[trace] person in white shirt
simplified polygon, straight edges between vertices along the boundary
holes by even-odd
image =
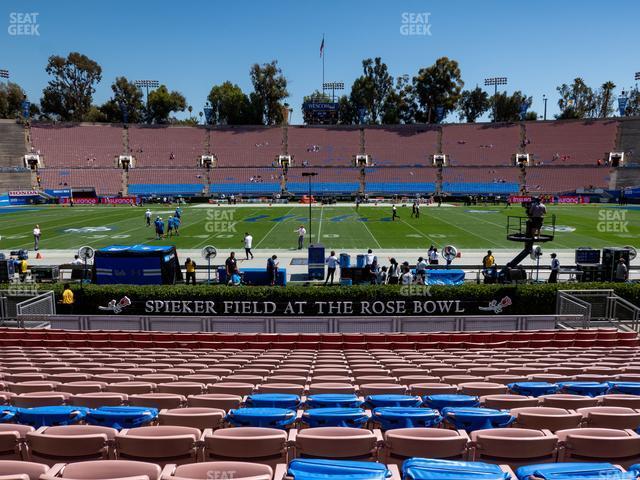
[[[246,257],[246,260],[249,260],[249,255],[253,260],[254,256],[251,250],[252,250],[252,245],[253,239],[252,235],[248,232],[246,232],[243,240]]]
[[[427,263],[422,256],[420,256],[416,265],[416,283],[420,284],[424,284],[425,282],[426,275]]]
[[[437,249],[435,246],[429,253],[429,263],[433,265],[435,265],[439,264],[438,253]]]
[[[557,258],[557,253],[553,253],[549,256],[551,256],[551,272],[548,281],[548,283],[557,283],[557,279],[560,267],[560,263],[558,259]]]
[[[151,221],[152,213],[150,209],[147,209],[145,213],[146,224],[148,228],[151,224]]]
[[[335,251],[331,251],[330,256],[326,260],[327,267],[328,271],[327,273],[327,277],[325,281],[325,287],[331,278],[331,281],[330,285],[333,285],[335,273],[339,262],[337,257]]]
[[[298,235],[298,248],[299,250],[303,248],[304,240],[304,238],[307,232],[306,231],[305,227],[301,224],[298,229],[295,231]]]
[[[35,225],[34,230],[33,228],[34,246],[34,250],[37,251],[39,250],[39,246],[41,234],[41,231],[39,225]]]
[[[374,262],[375,258],[376,258],[371,249],[368,249],[367,253],[365,256],[365,266],[369,266]]]
[[[403,265],[403,272],[400,278],[400,283],[403,285],[411,285],[413,282],[413,276],[408,266],[407,265]]]
[[[398,214],[397,213],[397,209],[395,205],[393,205],[392,208],[392,221],[395,221],[396,218],[400,218]]]

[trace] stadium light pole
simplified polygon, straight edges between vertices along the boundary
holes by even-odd
[[[149,88],[155,88],[159,87],[159,81],[155,80],[135,80],[134,83],[135,86],[143,88],[146,88],[146,101],[147,113],[148,115],[149,99]]]
[[[5,79],[7,84],[9,83],[9,70],[5,69],[0,69],[0,78],[1,78]]]
[[[544,108],[543,120],[545,120],[546,122],[547,116],[547,103],[548,99],[546,95],[547,94],[543,94]]]
[[[332,102],[335,102],[335,90],[344,90],[344,82],[324,82],[323,85],[323,92],[326,88],[326,90],[332,90]]]
[[[312,177],[319,175],[317,172],[302,172],[302,177],[307,177],[308,181],[308,188],[309,210],[309,245],[311,245],[312,237],[312,223],[311,225],[312,217],[312,210],[311,191],[312,193],[311,186],[311,181]]]
[[[489,77],[484,80],[484,86],[494,86],[494,120],[495,122],[497,109],[496,108],[496,104],[495,99],[496,101],[498,85],[507,85],[507,77]]]

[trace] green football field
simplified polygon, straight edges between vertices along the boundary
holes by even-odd
[[[297,242],[296,228],[303,223],[308,230],[308,208],[300,205],[223,207],[201,205],[183,207],[183,221],[179,237],[155,240],[153,227],[146,227],[144,216],[145,208],[125,206],[76,206],[72,208],[59,206],[15,207],[0,208],[0,251],[22,248],[32,249],[32,228],[38,223],[42,229],[41,249],[76,249],[83,245],[101,247],[113,244],[173,244],[182,248],[200,248],[208,244],[223,249],[234,248],[241,249],[244,232],[249,231],[254,237],[254,249],[293,249]],[[509,208],[479,205],[469,207],[456,205],[437,207],[422,207],[420,219],[411,218],[411,206],[398,208],[399,220],[391,221],[391,206],[361,206],[358,212],[354,206],[314,206],[312,210],[312,232],[314,241],[320,240],[327,248],[422,249],[431,244],[438,246],[451,245],[465,249],[505,248],[514,249],[520,246],[506,240],[506,224],[508,215],[522,215],[523,210],[518,204]],[[558,230],[552,246],[556,249],[569,249],[581,246],[597,247],[635,245],[640,235],[640,208],[599,205],[550,206],[548,217],[556,213]],[[150,207],[154,215],[161,215],[165,220],[174,212],[173,207],[156,205]]]

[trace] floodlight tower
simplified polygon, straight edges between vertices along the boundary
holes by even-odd
[[[338,90],[344,90],[344,82],[324,82],[323,85],[323,91],[326,90],[331,90],[332,92],[332,102],[335,102],[335,91]]]
[[[498,85],[507,85],[507,77],[489,77],[484,80],[484,86],[494,86],[494,122],[496,118],[496,105],[495,101],[497,94]]]
[[[147,111],[148,113],[149,101],[149,88],[155,88],[159,87],[159,81],[155,80],[135,80],[134,85],[141,88],[146,88],[146,103]]]

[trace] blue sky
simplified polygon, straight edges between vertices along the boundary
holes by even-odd
[[[549,96],[548,118],[558,111],[555,87],[580,75],[593,87],[611,79],[618,87],[616,92],[634,85],[634,73],[640,70],[638,31],[640,2],[579,0],[495,1],[330,0],[311,2],[302,0],[226,1],[185,0],[181,2],[137,0],[80,1],[62,0],[3,0],[0,4],[0,68],[11,70],[11,80],[23,85],[31,99],[39,99],[48,79],[44,69],[49,55],[79,51],[98,61],[104,70],[93,101],[101,103],[110,97],[110,83],[120,74],[132,79],[155,79],[183,93],[196,112],[201,110],[211,86],[229,79],[248,92],[251,88],[248,72],[251,64],[277,59],[289,81],[290,103],[294,109],[293,123],[301,123],[301,98],[322,85],[322,66],[318,48],[325,33],[326,80],[344,81],[348,88],[361,71],[362,58],[381,56],[394,76],[413,74],[442,55],[458,60],[466,87],[482,86],[485,76],[507,76],[507,91],[521,90],[534,98],[532,109],[541,114],[543,110],[542,94]],[[401,35],[402,13],[429,13],[430,35]],[[8,33],[14,13],[37,13],[38,36],[15,36]]]

